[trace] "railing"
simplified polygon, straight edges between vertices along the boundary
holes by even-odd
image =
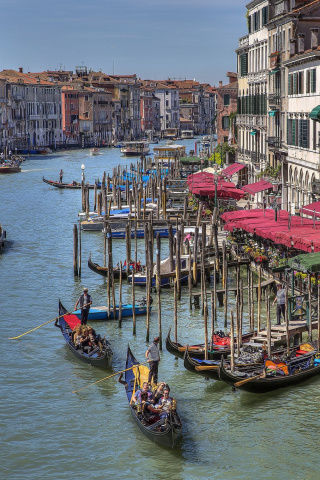
[[[281,141],[279,137],[267,137],[267,141],[269,148],[280,148],[281,146]]]
[[[274,105],[279,106],[281,103],[281,98],[280,94],[269,94],[268,97],[269,105]]]

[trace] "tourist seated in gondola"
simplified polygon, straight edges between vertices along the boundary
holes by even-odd
[[[155,404],[157,404],[162,397],[163,397],[164,393],[164,388],[166,387],[166,383],[165,382],[162,382],[158,383],[157,387],[153,392],[153,399]]]
[[[147,382],[143,382],[143,384],[142,389],[139,389],[133,394],[132,399],[132,403],[133,401],[136,405],[141,404],[142,400],[141,399],[141,395],[143,394],[147,394],[147,397],[148,401],[153,401],[152,397],[152,393],[149,389],[149,385]]]
[[[163,395],[156,406],[157,408],[161,409],[160,418],[167,418],[172,408],[172,405],[173,399],[169,396],[170,390],[169,388],[164,388]]]
[[[161,417],[161,413],[162,411],[161,407],[152,405],[152,404],[148,398],[148,392],[143,392],[141,394],[142,416],[149,422],[153,422],[157,421]]]

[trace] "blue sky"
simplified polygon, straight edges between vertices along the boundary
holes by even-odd
[[[141,78],[165,79],[170,78],[194,78],[199,81],[218,85],[219,79],[226,83],[226,71],[236,71],[236,56],[234,51],[238,44],[238,38],[246,34],[245,1],[241,0],[150,0],[55,0],[51,3],[47,0],[0,0],[2,47],[0,51],[0,69],[23,67],[25,72],[64,68],[72,71],[76,65],[85,65],[96,70],[100,69],[107,73],[126,74],[136,73]]]

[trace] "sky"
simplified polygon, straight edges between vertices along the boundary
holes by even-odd
[[[0,69],[10,69],[37,72],[49,69],[59,69],[74,70],[76,66],[84,66],[110,74],[136,74],[139,78],[160,80],[170,78],[191,79],[217,86],[220,80],[227,84],[226,71],[236,71],[236,57],[235,50],[238,45],[238,39],[247,33],[245,13],[247,1],[240,0],[61,0],[0,0],[1,36],[0,61]]]

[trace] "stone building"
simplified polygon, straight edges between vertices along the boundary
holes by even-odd
[[[223,85],[221,80],[217,89],[217,117],[216,121],[217,129],[217,136],[218,144],[228,142],[229,133],[230,125],[229,121],[231,114],[235,114],[237,110],[238,85],[237,78],[237,74],[232,72],[227,72],[227,76],[229,79],[229,84]]]

